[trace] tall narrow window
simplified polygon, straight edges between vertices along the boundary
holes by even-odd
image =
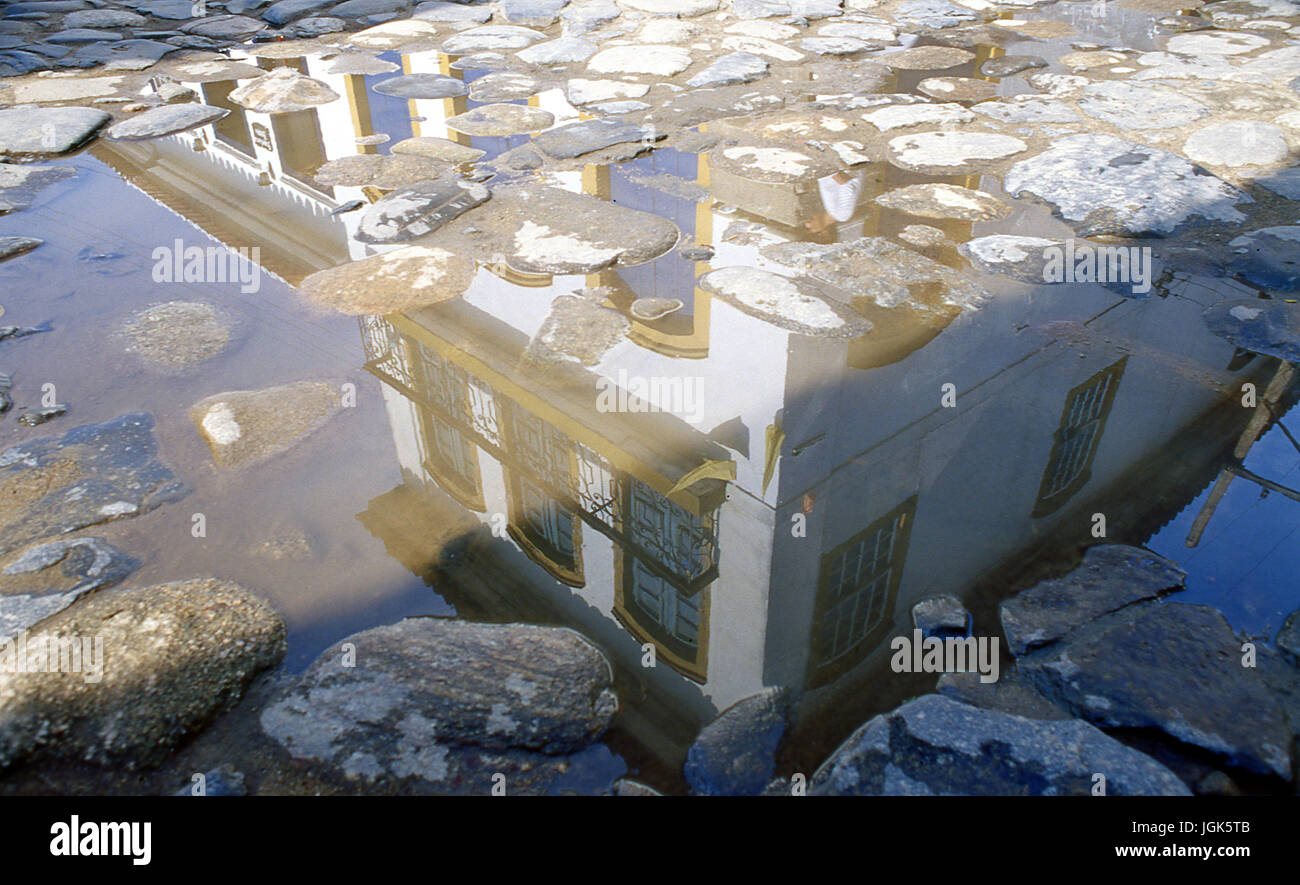
[[[911,498],[823,556],[819,570],[811,649],[810,685],[821,685],[836,678],[859,661],[877,645],[891,626],[897,593],[906,557],[916,499]]]
[[[1087,483],[1109,413],[1125,368],[1126,356],[1073,389],[1067,394],[1050,456],[1043,475],[1032,516],[1038,518],[1055,512]]]

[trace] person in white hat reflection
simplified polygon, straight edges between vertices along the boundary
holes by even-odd
[[[850,221],[856,210],[861,194],[863,183],[860,175],[853,175],[844,169],[819,179],[818,185],[823,211],[816,214],[804,226],[814,234],[823,234],[833,227]]]

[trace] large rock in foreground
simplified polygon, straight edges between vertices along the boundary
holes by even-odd
[[[812,777],[811,795],[1091,795],[1096,774],[1104,775],[1107,795],[1189,795],[1187,787],[1167,768],[1079,720],[1033,720],[1014,715],[977,709],[939,695],[926,695],[869,721],[855,732]]]
[[[322,654],[293,688],[261,713],[262,728],[300,761],[366,788],[412,781],[420,791],[488,794],[494,773],[505,774],[507,793],[550,790],[563,774],[580,776],[594,769],[608,777],[591,791],[605,790],[617,775],[601,747],[592,747],[617,710],[610,666],[601,653],[573,630],[522,625],[495,625],[427,618],[415,618],[355,634]]]
[[[1102,615],[1133,603],[1183,589],[1185,574],[1172,562],[1154,553],[1126,545],[1100,545],[1088,549],[1081,564],[1062,578],[1044,581],[999,605],[999,613],[1009,649],[1015,656],[1054,642],[1073,629]]]
[[[684,772],[686,780],[694,793],[704,795],[759,796],[775,776],[776,755],[788,728],[788,698],[783,690],[774,688],[738,701],[705,726],[688,751]]]
[[[236,703],[255,674],[282,659],[286,646],[284,621],[269,605],[238,585],[209,578],[146,587],[100,592],[40,623],[38,633],[28,634],[27,660],[32,668],[33,644],[38,636],[67,641],[84,650],[79,672],[9,672],[11,667],[0,667],[0,768],[26,758],[45,757],[135,768],[160,762],[173,747]]]
[[[1243,666],[1242,640],[1234,634],[1222,614],[1210,607],[1169,602],[1135,605],[1073,631],[1066,640],[1019,659],[1019,669],[1050,699],[1103,728],[1157,729],[1176,740],[1220,756],[1229,765],[1290,780],[1292,734],[1282,702],[1255,668]]]

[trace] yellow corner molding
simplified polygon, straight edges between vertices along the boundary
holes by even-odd
[[[765,454],[762,484],[762,493],[763,497],[774,474],[776,465],[781,449],[786,437],[783,431],[778,424],[772,423],[765,430]]]
[[[668,494],[670,496],[675,493],[686,489],[698,481],[705,479],[717,479],[727,481],[734,481],[736,477],[736,463],[731,460],[707,460],[683,476],[673,487]]]

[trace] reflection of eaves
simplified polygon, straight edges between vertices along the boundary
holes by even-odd
[[[719,503],[724,482],[708,478],[695,485],[705,491],[671,493],[676,483],[708,461],[731,461],[731,454],[685,421],[668,413],[603,413],[595,410],[597,374],[582,372],[586,379],[578,383],[548,384],[521,365],[520,358],[528,339],[498,319],[457,299],[418,311],[388,318],[401,330],[437,346],[458,359],[464,359],[472,374],[495,386],[534,415],[563,430],[576,441],[590,446],[616,467],[637,477],[657,492],[698,514],[709,511]]]
[[[90,153],[117,171],[125,182],[230,249],[258,246],[263,270],[283,282],[293,285],[312,272],[336,265],[347,256],[347,232],[341,221],[328,218],[329,204],[299,189],[256,188],[256,169],[250,174],[247,161],[234,162],[230,153],[208,156],[213,150],[199,153],[160,139],[160,143],[98,143]],[[227,181],[233,174],[245,179],[256,191],[251,198]],[[306,211],[301,223],[285,224],[284,209],[296,207]]]

